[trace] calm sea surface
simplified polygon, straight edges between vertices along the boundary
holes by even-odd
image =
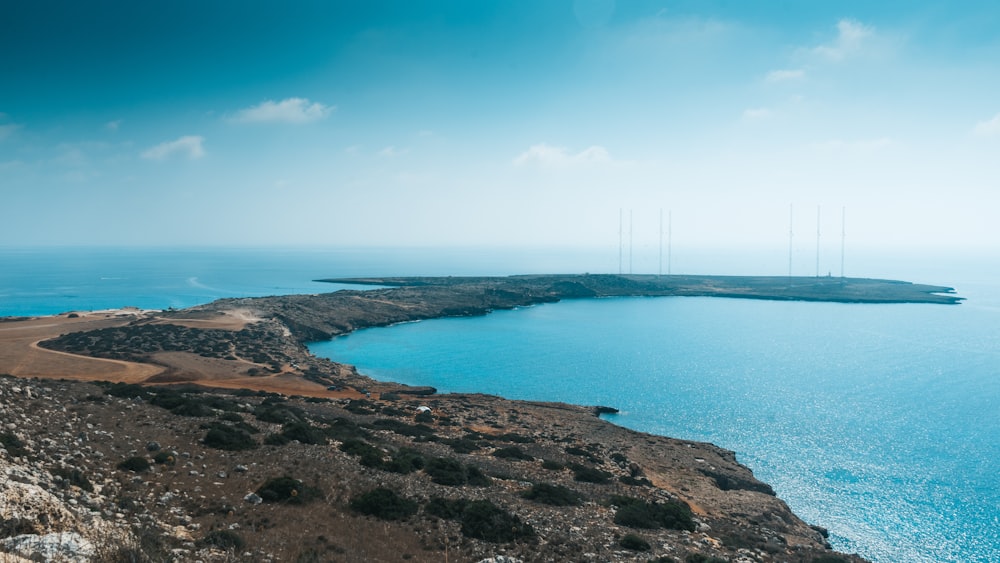
[[[1000,285],[978,260],[948,277],[876,271],[869,275],[955,285],[969,301],[959,306],[794,303],[702,298],[630,298],[572,301],[496,313],[480,318],[443,319],[363,331],[312,346],[313,352],[355,365],[374,377],[454,391],[478,391],[515,398],[609,405],[622,409],[613,422],[639,430],[714,443],[732,450],[808,522],[830,528],[835,548],[859,553],[878,562],[1000,562],[1000,418]],[[24,315],[131,305],[151,308],[184,307],[222,297],[324,292],[337,287],[308,281],[326,276],[474,274],[500,274],[529,272],[601,270],[580,257],[505,255],[501,264],[480,252],[434,253],[409,251],[45,250],[0,249],[0,315]]]

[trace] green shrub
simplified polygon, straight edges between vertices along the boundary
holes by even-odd
[[[236,550],[241,549],[245,546],[245,542],[241,536],[230,530],[214,530],[205,536],[199,543],[203,547],[213,547],[225,550]]]
[[[378,488],[353,498],[350,502],[350,509],[363,514],[370,515],[385,520],[402,520],[416,513],[419,505],[414,501],[401,497],[391,490],[384,488]]]
[[[430,514],[445,519],[455,519],[459,518],[464,510],[468,506],[469,501],[465,499],[448,499],[441,497],[432,497],[429,502],[425,505],[425,511]]]
[[[517,539],[533,537],[535,532],[530,525],[523,523],[518,516],[510,513],[487,500],[470,501],[464,509],[460,518],[461,530],[464,536],[491,542],[509,542]]]
[[[560,485],[555,485],[544,483],[534,484],[530,489],[524,491],[521,495],[522,497],[536,502],[553,506],[575,506],[581,504],[581,499],[580,495],[568,488]]]
[[[431,478],[434,483],[449,486],[461,486],[467,482],[466,470],[458,460],[451,458],[433,458],[426,463],[424,470]]]
[[[511,446],[509,447],[501,448],[494,451],[492,455],[499,458],[506,459],[512,459],[528,461],[532,461],[534,458],[525,452],[518,446]]]
[[[371,422],[370,427],[374,429],[384,430],[388,430],[400,435],[411,437],[429,437],[434,435],[434,429],[422,424],[410,425],[395,419],[379,419]]]
[[[610,473],[592,467],[582,466],[577,466],[574,470],[574,479],[579,482],[584,482],[600,484],[608,483],[612,475]]]
[[[105,390],[105,394],[116,397],[123,398],[146,398],[148,394],[147,390],[143,386],[135,384],[115,383]]]
[[[349,439],[356,439],[365,438],[369,436],[368,432],[353,422],[342,417],[339,417],[330,423],[328,427],[323,430],[328,437],[335,440],[343,442]]]
[[[492,481],[489,476],[484,473],[477,467],[469,465],[471,466],[466,466],[466,481],[468,485],[476,487],[486,487],[491,485]]]
[[[8,454],[13,457],[26,457],[29,451],[25,448],[26,444],[14,435],[9,433],[2,433],[0,436],[0,442],[7,451]]]
[[[464,436],[464,438],[448,439],[441,440],[441,442],[450,447],[457,453],[466,454],[479,450],[481,447],[477,441]]]
[[[227,425],[219,424],[214,424],[209,430],[203,440],[204,446],[231,451],[238,451],[256,448],[257,444],[253,438],[247,431]]]
[[[517,443],[533,443],[536,441],[534,437],[520,435],[515,433],[505,433],[495,437],[496,440]]]
[[[360,456],[360,463],[365,466],[379,468],[383,466],[383,452],[377,448],[359,439],[348,439],[341,444],[339,448],[342,451],[350,455]]]
[[[322,431],[305,422],[293,422],[285,425],[281,433],[287,440],[296,440],[303,444],[316,445],[323,445],[327,443],[327,439]]]
[[[624,548],[634,551],[649,551],[651,548],[650,544],[643,538],[634,534],[629,533],[622,537],[619,542],[619,545]]]
[[[669,501],[654,504],[635,498],[620,496],[616,496],[611,498],[611,503],[619,507],[613,520],[617,524],[635,528],[656,529],[661,527],[671,529],[694,531],[695,527],[691,510],[687,504],[680,501]]]
[[[564,469],[565,465],[557,461],[545,459],[542,463],[542,467],[543,469],[555,471]]]
[[[121,470],[126,470],[136,472],[140,472],[148,470],[151,465],[147,458],[135,456],[136,457],[131,457],[121,462],[116,467]]]
[[[722,558],[711,556],[707,556],[703,554],[698,553],[694,553],[688,555],[685,559],[685,563],[728,563],[728,560]]]
[[[93,485],[79,469],[67,467],[55,467],[50,470],[51,475],[62,477],[66,485],[72,485],[77,486],[86,491],[90,492],[94,491]]]
[[[319,491],[312,487],[307,486],[299,480],[287,476],[270,479],[257,489],[256,494],[262,498],[264,502],[283,502],[291,504],[303,504],[312,500],[318,496]]]
[[[224,412],[218,415],[219,420],[231,422],[244,422],[242,417],[240,414],[233,412]]]
[[[390,460],[384,464],[384,470],[392,472],[406,474],[422,469],[425,464],[424,458],[418,451],[408,448],[402,448],[395,452]]]
[[[253,412],[254,416],[260,421],[281,424],[287,424],[295,422],[303,422],[306,417],[304,411],[296,407],[288,405],[275,404],[265,401],[256,407]]]
[[[165,451],[160,451],[155,454],[153,460],[155,463],[160,464],[174,465],[176,461],[175,457],[172,454]]]
[[[278,446],[282,446],[287,444],[291,442],[288,438],[281,434],[272,434],[265,437],[263,441],[264,445]]]

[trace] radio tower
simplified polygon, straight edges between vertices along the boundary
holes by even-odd
[[[820,267],[820,215],[821,207],[817,205],[817,229],[816,236],[817,234],[816,243],[816,277],[818,278],[820,274],[819,265]]]
[[[845,274],[844,266],[845,252],[846,226],[846,205],[842,209],[842,224],[841,259],[841,278],[844,278]]]
[[[789,262],[788,275],[790,279],[792,276],[792,266],[793,244],[793,204],[790,204],[789,213]]]

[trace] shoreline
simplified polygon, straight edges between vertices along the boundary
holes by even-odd
[[[540,413],[540,418],[520,421],[499,416],[490,424],[471,418],[460,424],[468,431],[510,432],[513,427],[535,435],[545,427],[552,437],[565,434],[561,427],[590,428],[579,435],[595,439],[605,453],[621,447],[652,480],[656,489],[688,503],[709,524],[704,533],[717,526],[750,534],[751,522],[771,512],[780,513],[787,545],[809,550],[828,550],[825,540],[792,512],[729,451],[715,446],[633,431],[599,415],[595,406],[570,405],[554,410],[545,403],[471,394],[436,394],[436,390],[373,380],[352,367],[314,356],[305,344],[361,329],[450,316],[480,316],[495,311],[571,299],[628,296],[695,296],[858,303],[915,303],[956,304],[962,301],[951,288],[887,280],[721,276],[670,276],[558,275],[496,278],[352,278],[321,281],[379,285],[383,288],[362,291],[344,290],[326,294],[222,299],[187,309],[145,312],[132,308],[4,321],[0,326],[0,372],[26,378],[129,381],[154,386],[196,385],[225,391],[240,387],[297,397],[339,401],[370,401],[394,413],[393,404],[429,404],[444,412],[525,410]],[[719,467],[707,472],[702,460],[708,453],[692,454],[689,450],[715,453]],[[681,462],[666,460],[677,451],[688,451]],[[600,458],[602,470],[613,471],[614,462]],[[109,374],[109,365],[122,365],[123,374]],[[80,373],[86,362],[96,363],[91,373]],[[657,446],[645,453],[643,443],[651,441]],[[155,374],[143,373],[138,368],[157,370]],[[469,459],[482,461],[482,457],[471,453]]]

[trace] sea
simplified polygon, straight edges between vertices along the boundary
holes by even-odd
[[[520,399],[612,406],[621,411],[608,421],[644,432],[710,442],[733,451],[806,522],[828,528],[833,547],[878,562],[998,562],[1000,554],[1000,370],[1000,262],[992,255],[943,253],[936,257],[875,252],[852,262],[850,276],[891,278],[953,287],[967,300],[960,305],[873,305],[764,301],[697,297],[584,299],[495,312],[483,317],[439,319],[366,330],[309,346],[314,353],[347,363],[376,378],[458,392],[482,392]],[[0,316],[25,316],[132,306],[155,309],[187,307],[220,298],[323,292],[356,287],[314,282],[318,278],[402,275],[503,275],[521,273],[617,272],[629,266],[618,249],[448,249],[296,248],[274,249],[164,248],[0,248]],[[674,273],[780,274],[788,259],[706,251],[675,266]],[[647,259],[641,273],[658,273],[663,263]]]

